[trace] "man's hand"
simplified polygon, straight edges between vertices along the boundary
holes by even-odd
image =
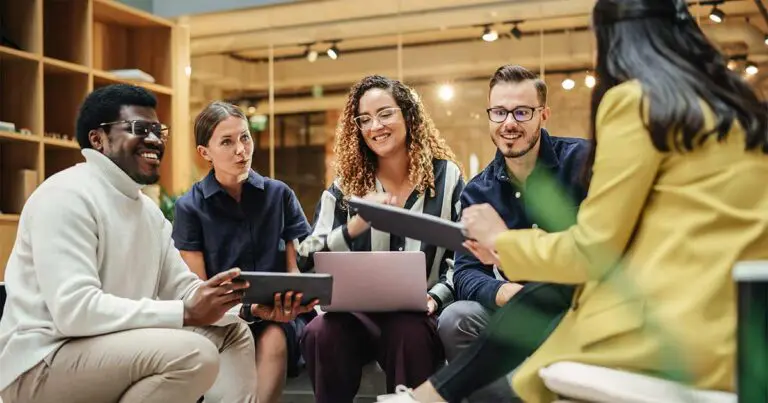
[[[255,316],[267,321],[280,322],[284,323],[295,319],[298,315],[312,311],[319,301],[315,300],[306,305],[302,306],[300,300],[304,297],[300,292],[293,297],[293,291],[286,292],[284,302],[280,292],[274,295],[274,306],[256,305],[251,305],[251,313]]]
[[[430,316],[436,313],[438,306],[437,302],[428,294],[427,297],[427,312],[428,316]]]
[[[184,306],[184,318],[183,322],[184,326],[208,326],[220,320],[229,309],[240,303],[244,290],[250,285],[245,281],[232,281],[240,275],[240,269],[234,268],[218,274],[206,281],[198,288],[193,296],[185,301]]]
[[[494,265],[500,268],[501,266],[498,256],[495,251],[489,249],[481,245],[475,241],[464,241],[463,246],[469,250],[480,262],[486,265]]]
[[[504,283],[499,289],[496,295],[495,301],[498,307],[502,307],[518,292],[523,288],[520,284],[514,283]]]
[[[469,238],[475,240],[482,246],[489,249],[493,249],[498,236],[509,229],[503,220],[490,204],[485,204],[473,205],[466,208],[462,211],[462,216],[461,221],[465,228]]]

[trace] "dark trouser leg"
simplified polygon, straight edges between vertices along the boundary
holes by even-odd
[[[375,345],[367,330],[356,316],[348,313],[326,313],[315,318],[305,327],[301,343],[303,355],[312,384],[317,403],[351,403],[358,390],[362,373],[362,367],[373,358],[371,354]]]
[[[491,321],[480,337],[461,353],[446,367],[437,372],[430,380],[440,395],[450,402],[458,402],[489,383],[504,376],[520,365],[546,338],[559,322],[568,306],[567,292],[562,293],[557,287],[531,287],[500,309],[492,316]]]
[[[400,384],[414,388],[427,380],[437,369],[444,359],[443,349],[438,336],[436,326],[436,318],[430,317],[423,313],[385,313],[365,315],[380,328],[377,360],[386,373],[387,393],[393,393],[396,386]]]
[[[475,340],[479,338],[482,331],[487,327],[493,312],[475,301],[457,301],[446,308],[440,316],[438,324],[438,332],[445,350],[447,361],[452,362],[463,351],[467,349]],[[473,393],[466,399],[470,402],[475,403],[485,402],[508,403],[516,401],[513,395],[510,384],[504,375]]]

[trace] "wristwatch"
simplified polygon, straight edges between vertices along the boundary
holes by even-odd
[[[252,323],[260,321],[260,318],[257,317],[252,314],[252,312],[251,308],[252,304],[248,303],[243,303],[240,310],[239,315],[243,320],[249,323]]]

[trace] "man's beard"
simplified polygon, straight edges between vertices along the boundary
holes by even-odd
[[[540,122],[537,128],[529,139],[524,149],[517,151],[510,147],[508,149],[500,147],[499,143],[505,141],[500,134],[496,137],[494,137],[494,142],[497,147],[502,153],[505,158],[518,158],[524,156],[534,148],[539,140],[540,136],[541,128],[541,124]],[[526,140],[525,135],[517,140]]]

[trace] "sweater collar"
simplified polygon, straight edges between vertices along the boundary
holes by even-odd
[[[138,199],[140,195],[140,190],[145,186],[136,182],[110,159],[100,152],[92,149],[83,149],[81,152],[87,162],[97,173],[103,177],[121,193],[130,198],[134,199]]]

